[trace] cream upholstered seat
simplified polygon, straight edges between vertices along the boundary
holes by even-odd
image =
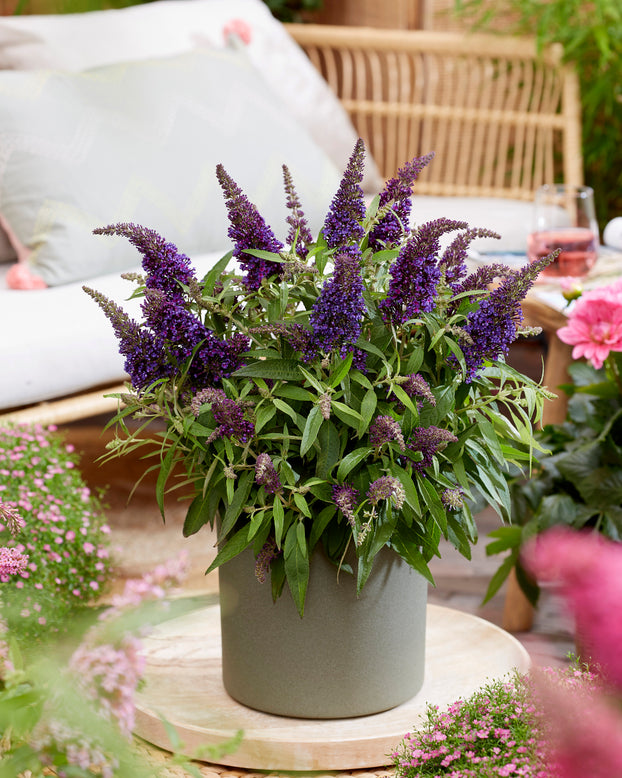
[[[579,97],[576,75],[562,63],[562,50],[553,47],[538,56],[534,42],[500,36],[312,25],[285,25],[291,36],[297,41],[337,95],[385,178],[394,174],[400,165],[417,155],[434,150],[437,158],[422,174],[416,185],[415,214],[426,214],[426,200],[457,205],[461,210],[475,201],[483,213],[480,226],[498,227],[488,221],[491,200],[509,206],[514,221],[521,207],[523,215],[538,185],[549,180],[582,183]],[[54,398],[44,404],[10,411],[12,419],[61,423],[111,410],[114,401],[104,399],[105,389],[91,387],[97,391],[66,398]],[[455,214],[429,212],[429,218]]]

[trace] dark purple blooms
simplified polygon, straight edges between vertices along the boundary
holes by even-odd
[[[467,380],[472,380],[485,361],[496,359],[508,352],[510,344],[517,338],[517,329],[523,318],[520,304],[538,274],[550,261],[550,257],[545,257],[515,272],[509,271],[501,283],[484,298],[480,298],[478,308],[468,315],[467,321],[463,328],[464,333],[460,344],[465,358],[467,369]],[[481,282],[487,273],[480,272],[475,282],[469,276],[459,291],[475,288],[472,284]]]
[[[83,285],[83,290],[95,300],[111,323],[115,334],[119,342],[119,353],[125,357],[124,368],[130,378],[132,386],[138,389],[143,389],[159,379],[171,376],[174,370],[174,366],[168,362],[162,341],[148,330],[144,329],[126,314],[119,306],[102,294]]]
[[[171,377],[191,359],[186,377],[192,388],[196,389],[215,384],[239,367],[239,354],[248,349],[248,338],[236,334],[229,342],[219,339],[188,308],[184,286],[194,287],[198,283],[188,257],[179,253],[174,244],[167,242],[154,231],[127,222],[95,230],[99,234],[124,236],[143,253],[142,265],[146,273],[143,306],[144,324],[138,325],[118,306],[99,293],[84,287],[88,294],[95,299],[111,322],[119,343],[120,353],[126,357],[124,366],[135,388],[144,389],[158,379]]]
[[[392,441],[396,441],[401,450],[405,451],[405,443],[401,428],[398,422],[390,416],[384,415],[376,417],[369,428],[369,441],[371,446],[376,449],[380,449],[384,445]]]
[[[446,232],[467,227],[466,223],[447,219],[437,219],[421,226],[414,235],[404,246],[391,267],[389,288],[386,298],[380,302],[379,306],[385,319],[400,324],[416,316],[420,313],[433,310],[441,273],[436,257],[440,249],[439,238]]]
[[[382,476],[370,484],[367,492],[367,496],[371,504],[375,506],[381,500],[387,500],[391,499],[398,510],[403,506],[405,499],[405,491],[403,486],[399,480],[392,476]]]
[[[343,248],[353,243],[357,244],[362,239],[364,232],[361,222],[365,215],[364,194],[360,184],[363,178],[365,147],[363,140],[359,139],[356,144],[345,171],[338,190],[333,199],[323,227],[323,233],[329,248]]]
[[[422,169],[435,157],[433,152],[423,156],[414,158],[397,172],[397,176],[388,180],[380,194],[379,201],[379,211],[390,205],[392,209],[383,216],[370,233],[368,245],[374,252],[395,245],[408,231],[412,204],[411,199],[413,185]]]
[[[283,245],[276,237],[256,208],[248,199],[239,187],[227,173],[220,163],[217,167],[217,178],[223,190],[230,223],[228,234],[234,243],[233,255],[246,272],[244,282],[247,289],[256,291],[261,286],[262,280],[281,271],[281,264],[252,256],[244,252],[246,248],[278,253],[283,249]]]
[[[327,353],[337,347],[342,358],[350,351],[354,351],[354,345],[361,333],[363,316],[367,312],[363,294],[364,286],[357,257],[344,253],[335,255],[335,264],[333,277],[325,282],[311,313],[310,322],[313,332],[313,337],[311,345],[315,352],[322,351]]]
[[[194,415],[198,416],[202,405],[207,403],[211,404],[211,408],[217,427],[207,440],[208,444],[222,437],[234,438],[241,443],[245,443],[252,438],[254,431],[253,423],[245,419],[243,407],[234,400],[227,397],[223,390],[214,388],[206,388],[197,393],[191,401],[191,407]]]
[[[352,527],[356,527],[356,516],[355,511],[358,492],[354,487],[348,484],[338,484],[333,486],[332,493],[332,498],[333,502],[339,509]]]
[[[406,376],[406,380],[400,384],[401,387],[410,398],[416,397],[420,397],[428,401],[429,405],[436,406],[436,399],[427,381],[418,373]]]
[[[194,272],[186,255],[179,253],[177,247],[163,238],[153,230],[131,223],[120,223],[93,230],[95,234],[125,236],[143,255],[142,266],[146,273],[145,283],[148,288],[161,290],[171,297],[178,297],[181,302],[183,295],[182,284],[187,286],[196,280]]]
[[[477,238],[500,238],[499,234],[484,228],[472,228],[464,231],[457,235],[452,242],[443,253],[440,259],[440,266],[444,269],[446,282],[451,286],[459,282],[466,274],[467,270],[465,262],[468,255],[467,250],[471,242]]]
[[[289,210],[289,214],[286,219],[289,226],[289,231],[287,237],[287,243],[291,246],[296,245],[295,252],[304,260],[308,253],[308,246],[313,242],[313,238],[304,215],[290,172],[286,165],[283,165],[284,186],[287,197],[286,205]]]
[[[256,558],[255,563],[255,577],[259,583],[265,583],[268,574],[272,563],[281,552],[277,547],[276,542],[274,538],[269,538],[263,546]]]
[[[448,430],[432,425],[428,427],[415,427],[407,443],[407,448],[422,453],[422,459],[416,462],[412,462],[413,470],[423,473],[425,469],[432,465],[435,454],[445,448],[449,442],[454,442],[458,439],[453,433]]]
[[[255,480],[257,484],[264,486],[266,494],[278,493],[282,492],[282,486],[277,472],[268,453],[260,453],[257,457],[255,465]]]

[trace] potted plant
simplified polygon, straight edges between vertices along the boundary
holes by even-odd
[[[485,599],[495,594],[513,567],[522,589],[533,605],[537,604],[540,591],[538,585],[523,567],[521,554],[528,540],[553,527],[591,529],[614,541],[622,541],[622,281],[580,295],[569,312],[567,325],[558,330],[559,339],[573,346],[573,358],[578,359],[568,368],[572,382],[562,388],[569,396],[566,420],[560,425],[549,425],[535,434],[540,446],[529,480],[516,473],[509,480],[515,526],[500,527],[492,533],[493,540],[487,549],[488,553],[508,553],[491,582]]]
[[[465,263],[469,241],[490,231],[442,218],[410,231],[411,186],[432,155],[411,160],[390,180],[366,211],[361,186],[366,148],[358,141],[317,240],[310,235],[289,171],[284,167],[289,232],[283,244],[221,165],[216,171],[228,208],[233,248],[202,281],[194,277],[187,257],[150,229],[121,223],[96,232],[126,236],[142,252],[145,275],[140,281],[144,322],[133,322],[116,303],[86,287],[113,323],[132,383],[116,420],[123,433],[110,455],[116,456],[155,441],[124,425],[127,416],[164,422],[166,429],[155,440],[159,501],[170,476],[192,493],[183,533],[191,536],[208,523],[218,531],[218,554],[209,569],[219,568],[223,635],[223,676],[228,693],[248,705],[272,712],[314,717],[351,716],[386,709],[414,695],[422,683],[426,581],[432,581],[428,565],[444,536],[467,558],[478,534],[467,502],[475,488],[509,520],[509,492],[503,472],[508,462],[527,463],[533,442],[532,421],[539,416],[546,392],[503,362],[503,355],[520,331],[520,302],[547,258],[516,272],[497,264],[469,273]],[[443,251],[439,239],[451,232],[458,233]],[[244,274],[228,269],[233,258]]]

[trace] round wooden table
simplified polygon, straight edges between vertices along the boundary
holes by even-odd
[[[340,770],[384,766],[392,761],[387,756],[408,732],[419,725],[429,703],[444,707],[461,697],[467,697],[487,682],[510,674],[514,668],[524,672],[530,665],[529,655],[516,639],[493,624],[477,617],[444,607],[429,605],[427,613],[426,674],[423,689],[408,702],[384,713],[349,719],[318,720],[294,719],[261,713],[237,703],[225,692],[221,679],[219,607],[216,603],[159,625],[144,641],[146,664],[146,685],[138,695],[135,734],[163,749],[171,748],[164,719],[174,726],[187,754],[192,756],[196,748],[226,743],[240,728],[244,733],[241,743],[233,753],[202,758],[213,763],[259,770]],[[379,640],[399,640],[399,635],[378,635]]]

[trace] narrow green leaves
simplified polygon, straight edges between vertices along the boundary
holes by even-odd
[[[283,552],[284,558],[286,579],[298,611],[302,618],[304,614],[304,607],[310,569],[308,552],[304,535],[304,527],[300,522],[296,522],[290,526],[286,535]]]

